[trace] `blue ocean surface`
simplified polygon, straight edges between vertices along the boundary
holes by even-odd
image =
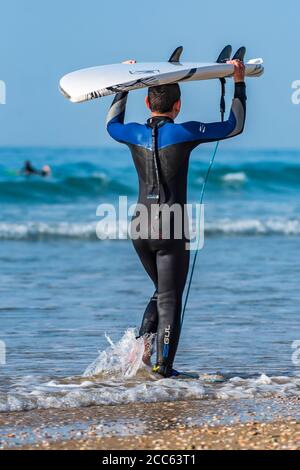
[[[154,290],[129,240],[99,240],[96,235],[97,208],[100,203],[117,204],[120,195],[127,196],[130,204],[137,200],[137,178],[129,151],[122,146],[114,148],[0,148],[0,261],[1,319],[0,340],[6,344],[6,365],[0,365],[0,411],[19,410],[35,408],[76,406],[205,397],[208,391],[203,383],[164,380],[158,381],[130,369],[133,362],[139,366],[142,345],[137,345],[135,360],[124,361],[124,356],[135,348],[134,328],[138,327],[145,307]],[[206,373],[222,372],[229,379],[213,393],[219,398],[263,395],[300,396],[300,361],[295,353],[295,342],[300,340],[299,316],[300,294],[299,286],[300,270],[299,242],[300,236],[300,151],[250,150],[220,149],[207,186],[205,197],[205,245],[199,254],[176,363],[178,368]],[[197,203],[211,154],[211,147],[204,147],[194,152],[191,158],[189,178],[189,201]],[[36,166],[50,165],[54,173],[48,178],[21,176],[18,172],[26,159]],[[84,374],[86,370],[96,372]]]

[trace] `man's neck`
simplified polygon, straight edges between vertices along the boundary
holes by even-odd
[[[152,112],[151,115],[152,118],[157,117],[166,117],[172,119],[174,119],[174,116],[172,112],[166,113],[160,113]]]

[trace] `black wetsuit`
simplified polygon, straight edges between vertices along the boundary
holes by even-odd
[[[32,166],[31,162],[30,161],[26,161],[23,169],[22,172],[23,173],[27,176],[34,175],[36,175],[44,177],[48,176],[49,173],[47,171],[43,170],[38,170]]]
[[[119,142],[127,144],[131,151],[139,179],[139,203],[154,211],[158,216],[153,219],[147,218],[143,223],[142,232],[147,231],[140,237],[132,241],[146,271],[154,283],[155,292],[146,309],[139,335],[157,333],[157,360],[158,372],[165,376],[170,376],[179,340],[182,303],[182,298],[189,267],[189,251],[185,248],[188,237],[184,232],[180,240],[174,236],[175,226],[172,226],[170,235],[168,239],[162,236],[163,229],[159,211],[162,207],[177,204],[184,209],[187,197],[187,180],[190,152],[200,144],[225,139],[241,134],[244,127],[246,108],[245,83],[235,83],[235,93],[228,121],[212,123],[204,123],[193,121],[177,124],[167,117],[155,117],[148,120],[146,124],[130,123],[124,124],[127,93],[117,93],[109,112],[107,122],[107,129],[112,138]],[[133,222],[140,213],[138,207]]]

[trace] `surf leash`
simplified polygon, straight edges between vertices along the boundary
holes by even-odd
[[[186,294],[183,308],[182,312],[181,321],[180,331],[181,331],[183,324],[188,301],[191,288],[198,255],[200,244],[201,238],[199,232],[199,235],[190,273]],[[217,141],[205,176],[201,191],[200,198],[200,206],[202,211],[202,205],[204,200],[205,192],[207,184],[215,159],[217,152],[219,147],[220,141]],[[221,94],[220,105],[221,121],[224,122],[224,119],[226,107],[225,99],[226,85],[226,79],[223,77],[219,79],[221,84]],[[230,59],[232,51],[232,45],[227,45],[222,51],[219,56],[216,62],[219,63],[225,63]],[[243,61],[246,51],[246,47],[240,47],[237,51],[232,58],[232,60],[239,60]]]

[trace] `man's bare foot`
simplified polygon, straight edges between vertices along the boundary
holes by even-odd
[[[142,360],[144,364],[151,367],[152,366],[151,362],[152,348],[152,338],[150,337],[144,337],[144,344],[145,348]]]

